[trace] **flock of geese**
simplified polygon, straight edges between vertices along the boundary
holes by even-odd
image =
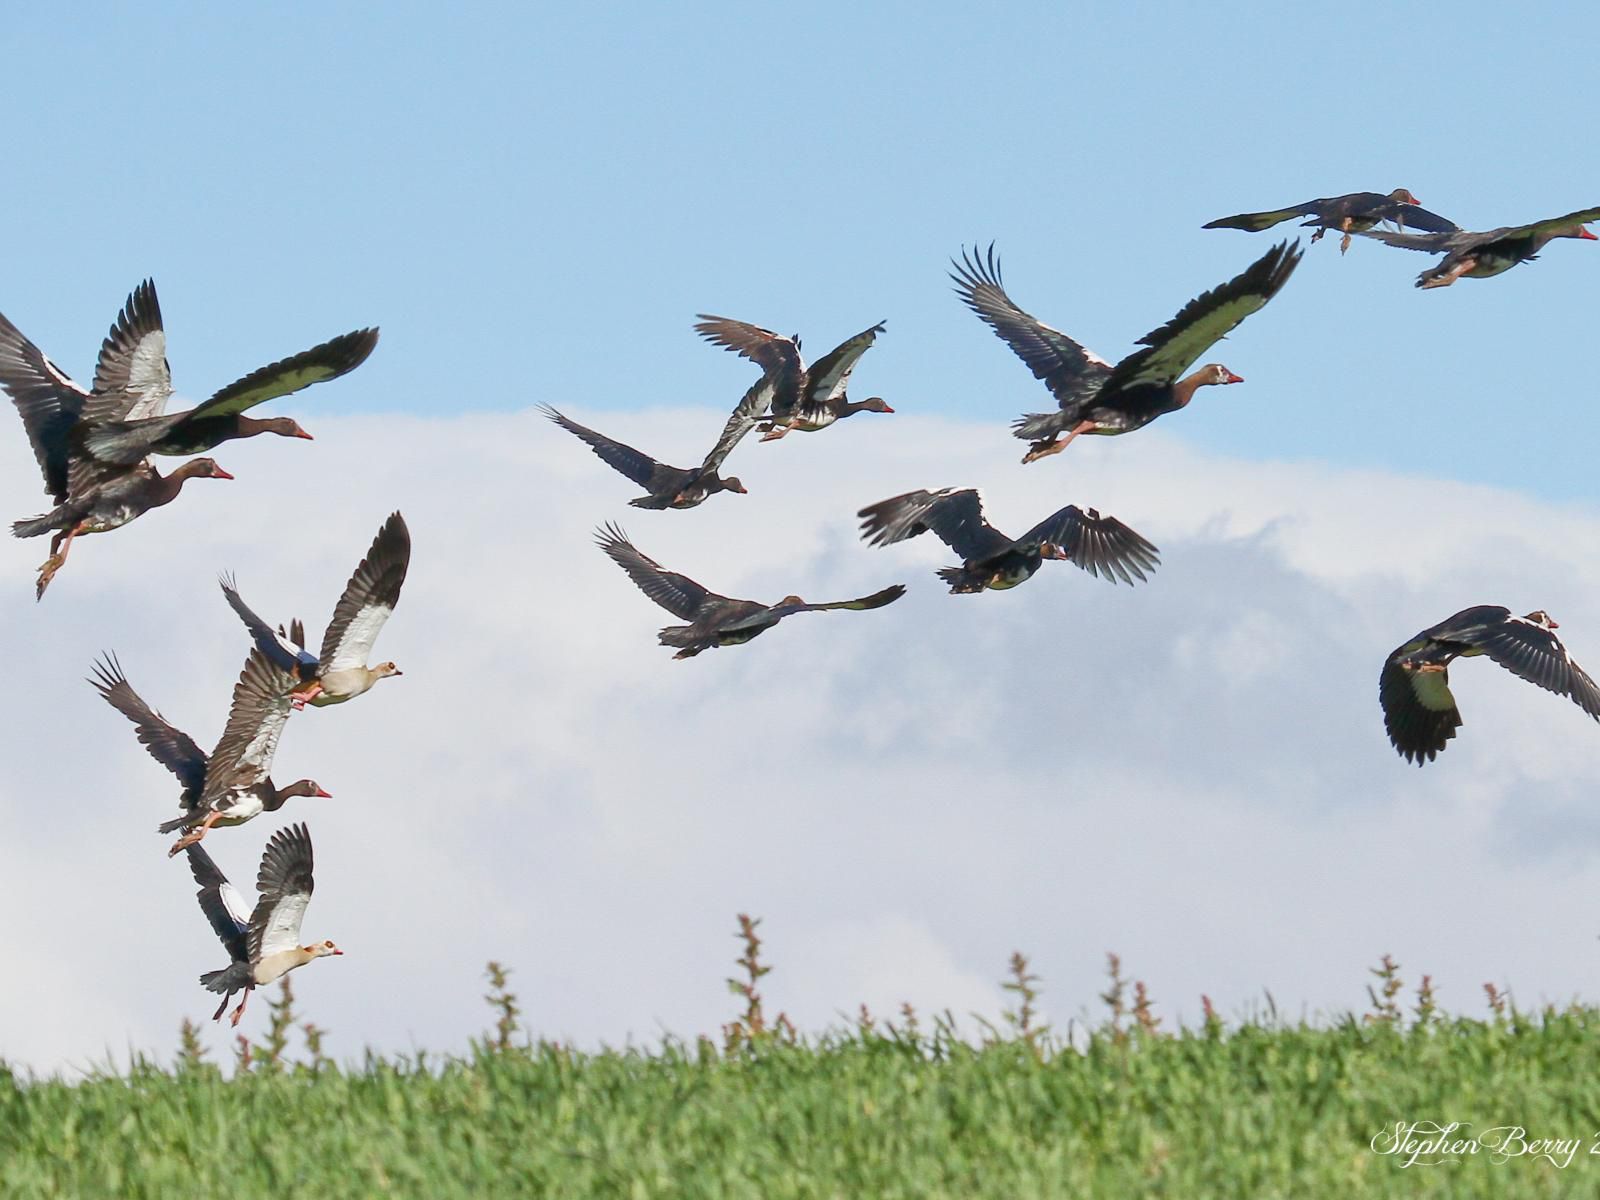
[[[386,519],[345,586],[315,654],[299,620],[275,624],[250,609],[232,576],[220,579],[223,596],[252,642],[221,735],[209,755],[136,693],[112,653],[95,662],[90,683],[132,725],[139,741],[180,784],[179,816],[158,826],[187,857],[202,910],[230,956],[227,967],[201,975],[200,983],[221,997],[214,1020],[242,993],[231,1019],[237,1026],[251,991],[316,958],[342,953],[332,941],[303,944],[300,926],[314,886],[312,841],[303,823],[285,827],[268,839],[249,906],[201,845],[211,829],[240,825],[295,798],[330,795],[311,778],[278,787],[270,776],[278,742],[293,712],[345,703],[400,672],[393,662],[369,663],[376,638],[398,602],[412,553],[409,532],[399,511]],[[91,388],[78,386],[0,314],[0,384],[16,406],[55,507],[12,525],[16,537],[51,536],[50,554],[37,573],[36,594],[41,599],[80,536],[114,530],[177,498],[188,479],[233,479],[208,453],[226,441],[264,434],[310,439],[290,417],[254,418],[249,409],[354,371],[378,344],[377,328],[358,329],[247,374],[187,412],[165,413],[173,390],[156,287],[148,279],[132,291],[101,347]],[[1193,366],[1217,342],[1272,299],[1296,271],[1305,251],[1283,241],[1233,278],[1191,300],[1117,363],[1108,362],[1016,306],[1004,289],[995,250],[963,252],[950,274],[958,296],[1026,365],[1057,401],[1054,411],[1019,416],[1012,433],[1028,444],[1024,465],[1061,453],[1080,435],[1125,435],[1189,404],[1201,387],[1239,384],[1244,378],[1218,362]],[[655,510],[695,508],[720,492],[745,493],[741,480],[719,473],[728,456],[754,430],[762,443],[826,429],[861,412],[893,413],[883,398],[848,399],[849,376],[885,326],[876,323],[806,366],[800,341],[739,320],[701,314],[695,332],[760,369],[699,465],[672,467],[544,406],[542,412],[644,492],[629,504]],[[1159,566],[1158,548],[1116,518],[1069,503],[1012,539],[989,524],[975,487],[910,491],[861,508],[861,536],[882,547],[932,532],[962,561],[936,572],[953,594],[1009,589],[1025,582],[1048,560],[1068,562],[1111,583],[1144,581]],[[1403,758],[1423,765],[1444,749],[1462,722],[1448,685],[1448,665],[1457,657],[1483,655],[1600,718],[1600,688],[1568,655],[1548,614],[1478,604],[1424,630],[1389,654],[1380,676],[1379,696],[1389,738]],[[1600,218],[1600,207],[1526,225],[1472,233],[1427,210],[1404,188],[1385,195],[1361,192],[1215,220],[1204,227],[1259,231],[1298,217],[1316,240],[1340,232],[1342,255],[1356,235],[1444,256],[1416,281],[1424,289],[1496,275],[1532,259],[1554,238],[1596,239],[1584,224]],[[723,596],[649,558],[612,522],[596,530],[596,542],[646,596],[683,623],[662,628],[658,639],[681,658],[748,641],[797,612],[881,609],[906,593],[901,583],[853,600],[809,603],[792,594],[772,604]],[[167,475],[152,460],[165,455],[189,459]]]

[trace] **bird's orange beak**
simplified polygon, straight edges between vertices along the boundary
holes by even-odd
[[[212,478],[227,480],[233,480],[236,478],[218,465],[214,470]]]
[[[1225,384],[1234,384],[1244,382],[1244,378],[1228,370]]]
[[[1580,227],[1579,236],[1580,240],[1600,240],[1597,235],[1590,231],[1585,227]]]
[[[315,797],[326,798],[332,798],[332,795],[318,785],[318,787],[314,794]]]
[[[301,428],[296,433],[294,436],[306,440],[314,440],[313,435]]]

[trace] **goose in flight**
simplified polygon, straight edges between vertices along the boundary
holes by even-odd
[[[1276,295],[1301,260],[1304,251],[1281,242],[1241,274],[1189,302],[1169,322],[1138,340],[1138,349],[1113,366],[1062,333],[1042,323],[1016,305],[1004,291],[993,243],[985,256],[963,254],[952,275],[959,297],[1017,354],[1058,400],[1057,412],[1026,415],[1014,422],[1013,435],[1031,443],[1023,463],[1061,452],[1077,435],[1119,435],[1141,428],[1163,415],[1187,406],[1198,387],[1239,383],[1244,379],[1217,362],[1183,374],[1203,353]]]
[[[1541,609],[1519,617],[1503,606],[1480,605],[1467,608],[1416,635],[1389,654],[1380,675],[1379,697],[1389,738],[1400,756],[1421,766],[1441,752],[1463,722],[1448,683],[1448,665],[1457,658],[1484,655],[1521,678],[1570,699],[1592,717],[1600,721],[1600,687],[1572,658],[1554,632],[1559,624]]]
[[[244,993],[231,1017],[231,1025],[238,1026],[252,989],[268,984],[316,958],[344,953],[331,941],[301,945],[302,919],[314,889],[312,844],[306,826],[299,824],[279,830],[270,840],[262,856],[256,883],[258,898],[250,909],[201,845],[189,845],[186,850],[192,874],[199,887],[197,898],[202,911],[230,956],[228,967],[202,974],[198,979],[206,989],[223,997],[212,1019],[219,1022],[234,994]]]
[[[403,674],[392,660],[368,666],[368,659],[376,639],[397,604],[409,566],[411,539],[403,517],[397,510],[388,517],[346,585],[325,632],[319,654],[312,656],[305,648],[305,630],[298,620],[291,623],[288,634],[272,627],[245,604],[231,578],[221,580],[225,598],[250,631],[258,650],[268,656],[276,668],[290,675],[292,707],[301,708],[306,703],[321,707],[342,703],[366,692],[379,680]]]
[[[1432,232],[1452,232],[1460,228],[1451,221],[1420,207],[1420,202],[1408,189],[1398,188],[1386,195],[1361,192],[1311,200],[1289,208],[1265,212],[1239,214],[1208,222],[1203,229],[1228,228],[1259,232],[1295,217],[1308,217],[1301,226],[1316,228],[1309,241],[1315,243],[1330,230],[1337,229],[1342,233],[1340,253],[1347,252],[1354,233],[1367,231],[1386,221],[1399,227]]]
[[[1498,275],[1523,262],[1533,261],[1548,242],[1558,238],[1600,240],[1584,226],[1587,222],[1600,220],[1600,208],[1591,208],[1522,226],[1499,228],[1485,232],[1462,231],[1418,234],[1371,230],[1362,233],[1396,247],[1445,254],[1440,262],[1419,275],[1415,287],[1429,289],[1451,286],[1458,278],[1486,278]]]
[[[782,619],[800,612],[877,609],[897,600],[905,593],[905,585],[895,584],[869,596],[854,600],[812,604],[792,595],[770,605],[718,595],[682,574],[667,570],[635,548],[621,529],[609,524],[596,531],[596,543],[625,572],[648,598],[689,624],[664,627],[658,635],[661,645],[677,648],[676,659],[689,658],[711,648],[745,643],[779,623]]]
[[[989,525],[983,514],[981,494],[976,488],[913,491],[860,509],[862,538],[874,545],[888,545],[931,531],[964,560],[960,566],[941,568],[937,573],[953,594],[1010,589],[1030,579],[1046,559],[1067,561],[1112,583],[1144,581],[1160,560],[1157,548],[1117,519],[1069,505],[1046,518],[1020,537],[1012,540]]]

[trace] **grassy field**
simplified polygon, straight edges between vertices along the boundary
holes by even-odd
[[[1379,972],[1371,1012],[1322,1026],[1261,1021],[1164,1032],[1144,995],[1113,976],[1104,1024],[1068,1043],[1036,1024],[1034,982],[1018,957],[1009,987],[1014,1005],[1002,1028],[981,1027],[959,1037],[949,1017],[927,1022],[910,1012],[809,1039],[765,1017],[757,988],[763,970],[751,953],[738,981],[744,1012],[715,1039],[593,1054],[522,1040],[503,976],[491,997],[500,1019],[467,1060],[333,1064],[322,1055],[315,1029],[303,1061],[290,1062],[291,1000],[280,996],[270,1036],[227,1076],[187,1046],[172,1069],[140,1064],[128,1075],[72,1083],[22,1079],[0,1068],[0,1195],[9,1200],[51,1196],[184,1197],[197,1196],[1040,1197],[1122,1196],[1227,1197],[1558,1196],[1600,1193],[1600,1010],[1580,1008],[1523,1015],[1494,995],[1485,1020],[1442,1017],[1424,986],[1413,1004],[1392,967]],[[1395,1123],[1459,1123],[1456,1154],[1405,1149]],[[1538,1146],[1542,1138],[1575,1139],[1571,1146]]]

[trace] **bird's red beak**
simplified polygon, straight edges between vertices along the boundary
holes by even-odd
[[[332,798],[332,794],[318,786],[314,794],[315,797],[326,798]]]
[[[1549,629],[1553,630],[1559,628],[1559,623],[1552,618],[1548,618]],[[1589,235],[1592,237],[1594,235]]]
[[[339,948],[335,948],[332,952],[334,956],[342,956],[345,952]]]
[[[294,436],[306,440],[314,440],[313,435],[301,428],[296,433]]]
[[[748,489],[741,484],[732,489],[739,494],[748,494]]]
[[[885,413],[891,414],[895,412],[894,408],[886,404],[885,405],[882,411]]]
[[[212,478],[227,480],[234,480],[235,477],[219,466],[215,466]]]
[[[1600,240],[1597,235],[1590,231],[1585,227],[1580,227],[1578,237],[1582,240]]]
[[[1228,371],[1225,381],[1226,384],[1234,384],[1244,382],[1243,377],[1233,373],[1232,371]]]

